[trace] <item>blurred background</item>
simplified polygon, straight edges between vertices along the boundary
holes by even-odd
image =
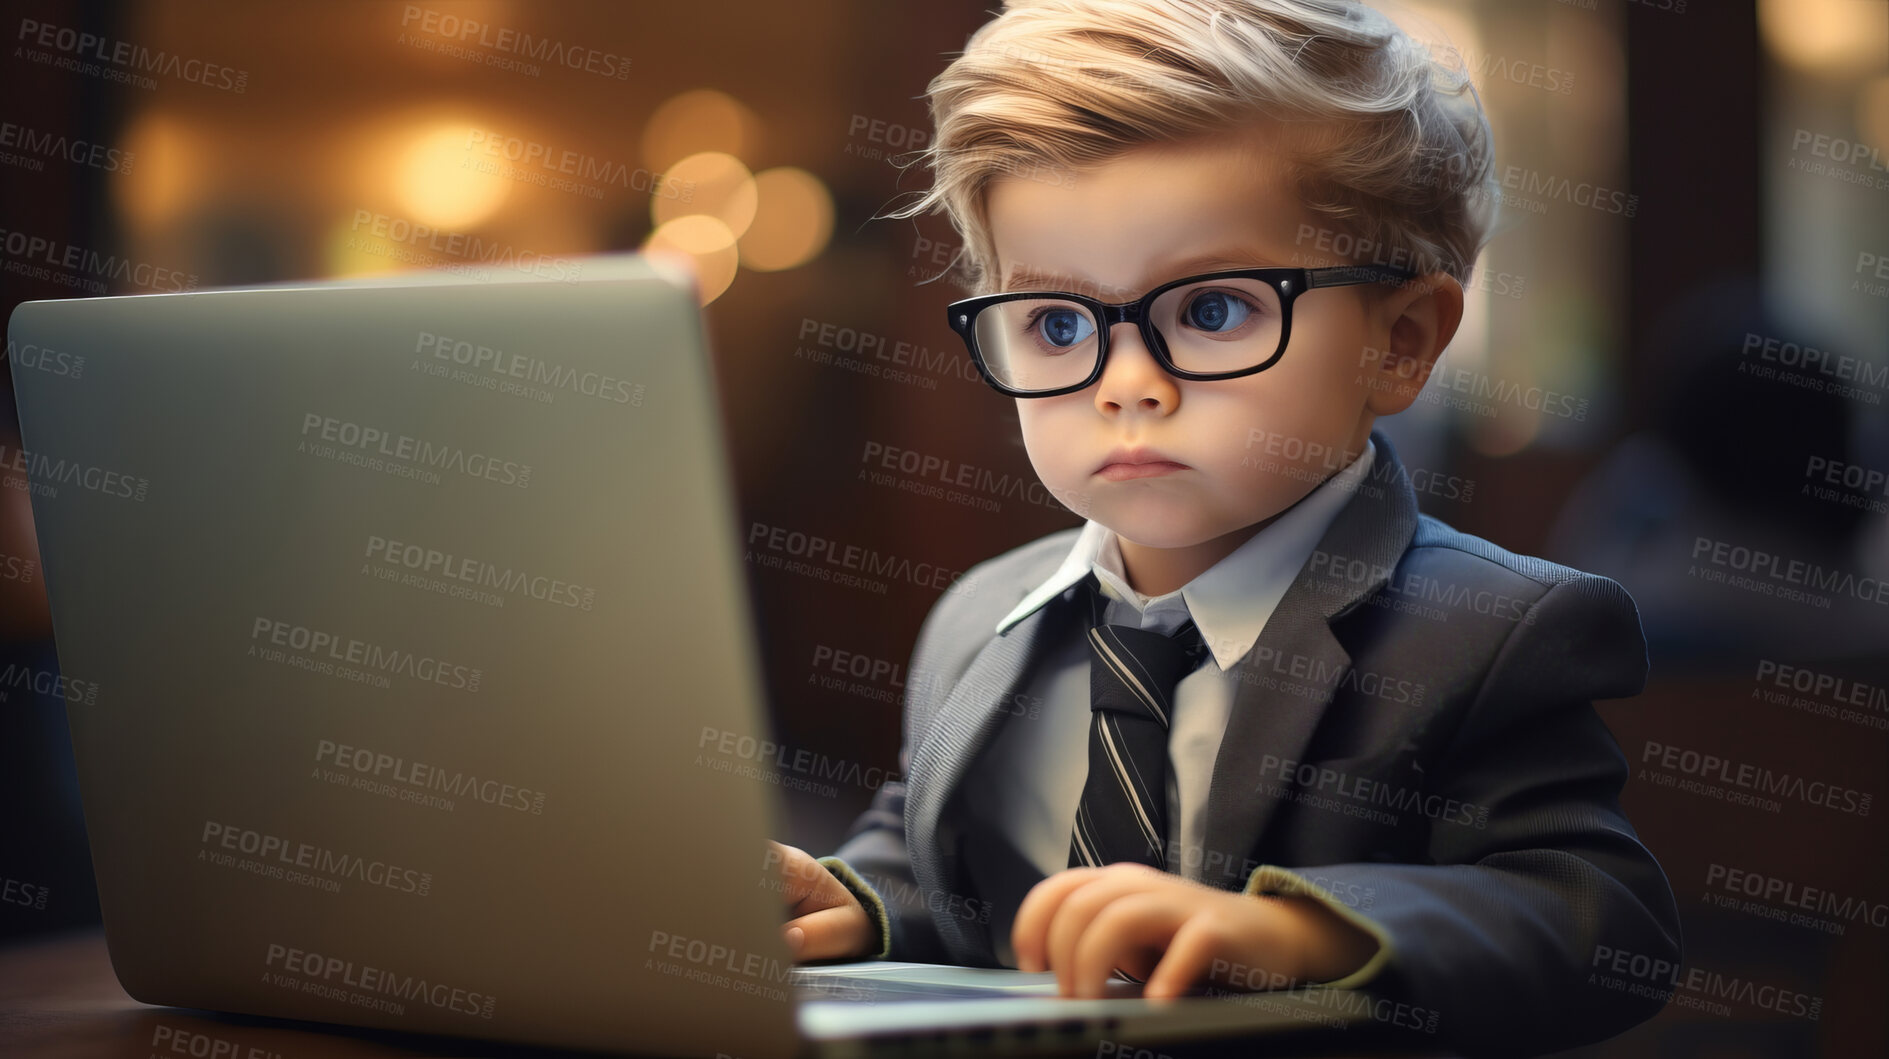
[[[1380,5],[1429,46],[1459,50],[1495,128],[1503,216],[1479,264],[1463,328],[1416,406],[1382,425],[1406,463],[1445,485],[1419,493],[1425,512],[1504,547],[1616,577],[1638,602],[1654,665],[1645,695],[1601,708],[1636,771],[1624,795],[1629,815],[1668,871],[1685,917],[1688,964],[1820,997],[1815,1020],[1734,1003],[1722,1011],[1679,1005],[1596,1055],[1888,1055],[1889,841],[1875,819],[1789,802],[1776,814],[1676,791],[1639,766],[1646,743],[1677,744],[1874,793],[1889,787],[1889,609],[1849,591],[1801,602],[1712,580],[1700,539],[1795,558],[1861,582],[1889,575],[1889,3],[1875,0],[1434,0]],[[959,248],[943,218],[879,219],[928,179],[908,163],[930,137],[925,85],[991,14],[992,0],[633,3],[323,2],[168,4],[10,1],[0,66],[0,304],[446,267],[491,276],[560,269],[582,254],[660,246],[698,258],[744,517],[956,570],[1079,520],[1035,486],[1011,404],[978,381],[941,308],[963,293],[939,276]],[[96,923],[85,837],[8,373],[0,379],[0,881],[0,939]],[[936,590],[897,582],[883,595],[752,570],[779,742],[896,776],[902,673]],[[1714,900],[1727,864],[1861,901],[1837,929],[1804,927]],[[783,791],[793,843],[821,855],[835,848],[873,790],[844,783]],[[861,478],[867,455],[889,447],[984,470],[1011,485],[945,498],[912,475],[893,485]],[[1853,697],[1801,693],[1779,669],[1806,671]]]

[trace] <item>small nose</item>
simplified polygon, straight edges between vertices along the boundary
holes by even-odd
[[[1113,415],[1130,408],[1150,414],[1170,414],[1178,408],[1180,394],[1176,379],[1163,368],[1146,345],[1139,327],[1130,322],[1121,322],[1111,328],[1107,363],[1094,398],[1097,409],[1105,415]]]

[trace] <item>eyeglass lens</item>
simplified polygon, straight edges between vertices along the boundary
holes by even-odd
[[[1181,370],[1207,373],[1243,370],[1267,361],[1278,351],[1282,330],[1282,311],[1277,290],[1267,282],[1244,278],[1224,278],[1172,288],[1158,296],[1149,309],[1152,322],[1166,344],[1170,360]],[[1093,371],[1100,349],[1098,320],[1086,307],[1066,299],[1049,297],[1016,299],[987,306],[977,317],[973,335],[987,368],[999,382],[1017,391],[1051,390],[1079,384]]]

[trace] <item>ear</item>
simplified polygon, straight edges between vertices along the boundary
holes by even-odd
[[[1412,405],[1436,362],[1459,328],[1464,309],[1464,294],[1459,282],[1445,272],[1432,272],[1401,285],[1381,301],[1375,314],[1378,335],[1383,336],[1384,347],[1375,358],[1365,358],[1372,366],[1366,381],[1370,392],[1366,407],[1376,416],[1392,415]]]

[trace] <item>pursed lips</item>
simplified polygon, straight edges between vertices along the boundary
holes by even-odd
[[[1108,454],[1093,473],[1114,480],[1153,476],[1188,469],[1186,465],[1172,459],[1165,454],[1153,449],[1142,447],[1119,447]]]

